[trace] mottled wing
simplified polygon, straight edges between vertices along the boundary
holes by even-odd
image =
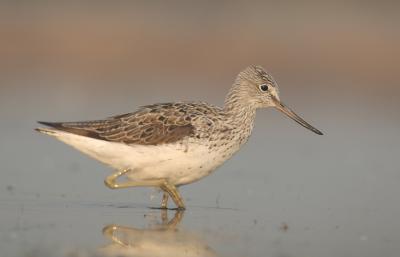
[[[173,104],[158,104],[143,107],[136,112],[116,116],[103,120],[80,122],[62,122],[58,123],[40,122],[42,124],[64,131],[80,135],[108,141],[115,142],[119,142],[129,144],[152,145],[156,145],[176,142],[186,137],[194,135],[194,127],[191,122],[193,117],[189,110],[191,106],[181,103]]]

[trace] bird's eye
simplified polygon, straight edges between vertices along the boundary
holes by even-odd
[[[264,84],[260,85],[260,90],[263,91],[267,91],[268,89],[268,85],[267,84]]]

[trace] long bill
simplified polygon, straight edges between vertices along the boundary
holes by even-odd
[[[276,108],[280,111],[285,114],[292,119],[298,123],[302,126],[306,128],[319,135],[323,135],[323,133],[317,129],[312,126],[304,120],[293,111],[285,105],[279,100],[275,98],[273,98],[275,104],[275,108]]]

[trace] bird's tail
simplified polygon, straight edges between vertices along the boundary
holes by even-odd
[[[35,130],[41,133],[53,136],[55,136],[61,131],[57,129],[57,125],[60,123],[56,123],[48,122],[38,121],[38,123],[39,123],[46,126],[53,127],[51,128],[36,128]]]
[[[53,136],[57,136],[56,135],[58,131],[56,129],[44,128],[35,128],[36,131],[41,133]]]

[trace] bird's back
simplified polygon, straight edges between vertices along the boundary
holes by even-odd
[[[177,142],[186,137],[200,137],[213,128],[223,116],[223,111],[219,108],[205,103],[181,102],[176,103],[167,103],[148,105],[140,108],[135,112],[115,116],[102,120],[75,122],[38,122],[53,128],[59,130],[82,136],[113,142],[128,144],[147,145],[157,145]]]

